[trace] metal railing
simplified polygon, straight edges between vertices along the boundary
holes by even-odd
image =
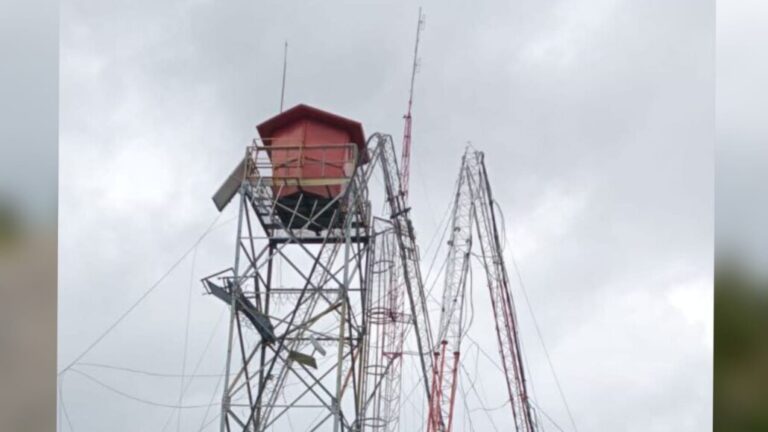
[[[311,145],[266,144],[255,139],[253,145],[247,148],[247,157],[246,178],[253,178],[259,177],[270,180],[274,184],[298,185],[305,184],[311,185],[342,184],[347,182],[351,179],[359,160],[359,153],[357,145],[353,143],[343,144]]]

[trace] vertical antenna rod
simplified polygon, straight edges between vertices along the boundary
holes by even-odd
[[[417,25],[416,37],[412,69],[408,105],[407,112],[404,117],[405,121],[403,143],[401,167],[401,191],[406,201],[409,193],[409,177],[410,155],[411,140],[412,118],[411,112],[412,108],[415,78],[418,68],[419,61],[418,50],[420,38],[420,34],[423,28],[425,20],[420,7],[419,10],[419,17]]]
[[[288,44],[286,39],[284,46],[284,58],[282,78],[281,96],[280,103],[280,112],[283,112],[284,104],[284,99],[286,79],[287,63],[287,56]]]

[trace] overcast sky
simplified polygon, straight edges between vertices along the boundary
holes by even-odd
[[[590,0],[581,2],[516,0],[473,2],[423,2],[427,18],[415,98],[411,201],[419,243],[425,249],[448,203],[466,142],[486,152],[489,175],[505,218],[507,258],[517,258],[530,301],[579,431],[710,431],[711,401],[714,120],[714,4],[695,0],[662,1]],[[290,41],[286,104],[307,103],[362,121],[366,132],[391,132],[400,143],[417,9],[411,2],[299,2],[124,1],[68,0],[61,7],[60,252],[60,364],[71,361],[180,257],[217,215],[209,198],[255,135],[254,125],[278,112],[283,41]],[[195,365],[212,333],[214,340],[197,373],[215,374],[223,370],[225,325],[216,326],[223,309],[203,293],[197,279],[232,264],[235,230],[230,208],[191,259],[185,260],[156,291],[82,361],[171,373],[181,371],[187,295],[193,295],[188,364]],[[146,405],[119,395],[72,371],[63,376],[63,397],[74,430],[150,430],[175,430],[178,419],[171,409]],[[539,406],[565,430],[572,430],[519,289],[515,286],[522,336]],[[178,379],[145,377],[83,365],[79,369],[132,396],[173,405],[180,395]],[[209,404],[215,380],[200,378],[185,395],[185,404]],[[205,410],[183,410],[182,426],[197,431]],[[424,420],[403,415],[404,430],[418,430]],[[502,405],[504,396],[488,388],[487,406]],[[499,378],[481,368],[486,387],[495,386]],[[479,333],[492,331],[487,317],[474,324]],[[485,430],[485,414],[475,411],[477,430]],[[494,420],[503,430],[505,412],[494,412]],[[473,397],[468,408],[480,406]]]

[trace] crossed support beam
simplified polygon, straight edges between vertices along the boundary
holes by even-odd
[[[367,422],[376,406],[385,406],[387,432],[398,431],[400,380],[403,339],[412,334],[422,354],[419,358],[424,390],[428,393],[432,343],[415,237],[399,182],[399,174],[391,137],[374,133],[370,140],[370,163],[357,166],[349,178],[289,181],[265,177],[253,170],[247,157],[235,170],[214,199],[220,210],[237,194],[240,201],[234,267],[204,279],[205,290],[228,305],[231,313],[220,427],[221,431],[246,431],[287,430],[292,423],[299,430],[365,431],[381,429],[382,424]],[[367,186],[376,166],[383,170],[392,245],[392,259],[397,261],[397,281],[386,292],[399,302],[392,320],[398,340],[389,339],[388,345],[373,358],[370,354],[370,260],[377,233],[373,233]],[[282,187],[320,186],[325,180],[343,184],[342,194],[327,200],[303,194],[282,200]],[[370,373],[372,364],[379,365],[376,373]]]

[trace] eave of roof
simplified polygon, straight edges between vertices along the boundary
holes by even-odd
[[[365,149],[365,137],[362,125],[360,122],[325,111],[305,104],[299,104],[257,125],[257,130],[265,145],[269,145],[269,141],[277,130],[291,123],[305,119],[310,119],[331,125],[347,131],[349,133],[352,143],[357,144],[362,153],[362,163],[368,162],[368,155]]]

